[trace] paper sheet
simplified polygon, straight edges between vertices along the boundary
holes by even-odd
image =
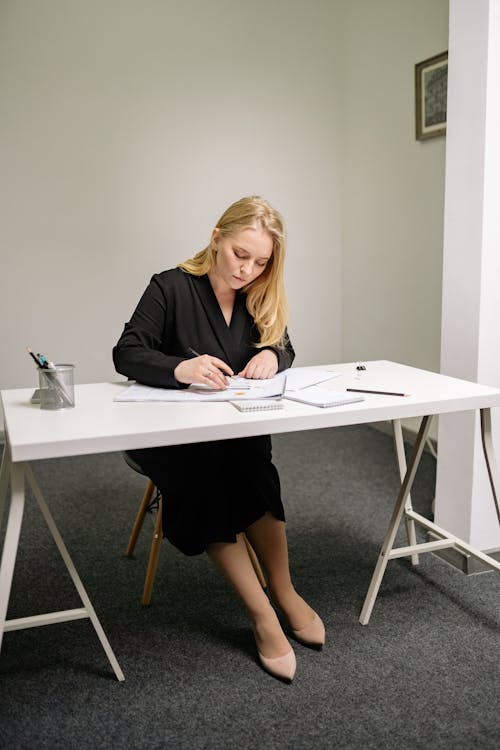
[[[273,378],[262,380],[255,380],[245,379],[244,387],[233,386],[221,391],[214,390],[201,386],[192,385],[186,389],[172,389],[151,387],[138,383],[129,386],[113,400],[121,402],[126,401],[156,402],[161,401],[167,402],[214,401],[227,401],[239,399],[253,399],[277,397],[283,395],[285,383],[285,373],[280,373]]]
[[[309,387],[316,384],[339,377],[340,373],[333,371],[322,369],[303,367],[297,367],[295,368],[290,368],[284,371],[286,378],[286,391],[294,391]]]
[[[290,392],[296,391],[338,377],[339,373],[328,370],[302,367],[288,369],[270,379],[248,379],[235,376],[230,379],[230,385],[226,390],[220,391],[213,390],[202,385],[192,384],[188,389],[173,389],[152,387],[137,383],[130,385],[113,400],[120,402],[125,401],[152,402],[158,401],[173,402],[206,401],[228,401],[238,399],[251,399],[270,398],[283,395],[285,389]]]

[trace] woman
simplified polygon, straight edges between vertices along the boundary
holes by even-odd
[[[287,309],[283,280],[285,237],[281,215],[260,197],[245,197],[228,207],[216,225],[209,246],[176,268],[154,275],[112,353],[116,371],[147,385],[181,389],[196,381],[220,390],[226,388],[232,374],[250,378],[269,378],[290,366],[295,355],[286,331]],[[261,664],[268,672],[282,680],[292,681],[296,669],[295,655],[279,623],[278,617],[256,576],[241,532],[245,533],[266,572],[273,604],[284,614],[296,639],[312,647],[322,647],[325,638],[322,620],[295,591],[290,576],[284,514],[278,474],[272,462],[270,435],[132,451],[133,457],[163,493],[164,535],[185,554],[192,555],[206,551],[237,591],[249,614]]]

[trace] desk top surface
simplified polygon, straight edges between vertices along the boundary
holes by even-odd
[[[388,361],[366,362],[366,371],[358,373],[356,363],[320,365],[341,374],[336,378],[321,385],[328,390],[344,390],[348,387],[409,393],[406,397],[364,394],[364,401],[327,408],[320,408],[284,399],[284,408],[279,410],[241,413],[229,402],[193,403],[163,402],[146,403],[134,402],[115,402],[113,398],[128,386],[126,381],[80,385],[75,386],[76,407],[57,411],[42,410],[30,402],[34,388],[1,390],[6,432],[13,461],[19,461],[116,451],[138,448],[342,426],[500,406],[500,389],[453,378]]]

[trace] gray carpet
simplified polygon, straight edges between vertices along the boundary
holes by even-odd
[[[326,623],[328,642],[321,653],[296,644],[297,674],[292,685],[279,684],[259,667],[251,633],[241,604],[204,555],[188,559],[164,542],[151,607],[141,608],[140,599],[153,519],[140,537],[135,559],[122,555],[145,482],[115,454],[37,462],[35,472],[127,680],[118,684],[88,619],[6,634],[0,660],[0,748],[171,748],[177,750],[318,748],[403,750],[425,748],[497,750],[500,745],[499,691],[500,577],[493,573],[467,577],[435,556],[425,555],[415,570],[406,560],[390,561],[369,626],[363,627],[357,621],[399,483],[391,438],[367,426],[276,436],[273,453],[281,474],[288,525],[291,563],[296,587],[320,613]],[[10,618],[81,605],[33,500],[29,497],[8,615]],[[425,515],[430,513],[435,477],[435,459],[425,453],[413,493],[414,507]]]

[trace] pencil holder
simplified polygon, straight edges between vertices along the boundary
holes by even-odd
[[[74,365],[70,364],[56,364],[53,368],[47,369],[43,368],[39,368],[40,409],[54,410],[69,408],[75,406],[74,387]]]

